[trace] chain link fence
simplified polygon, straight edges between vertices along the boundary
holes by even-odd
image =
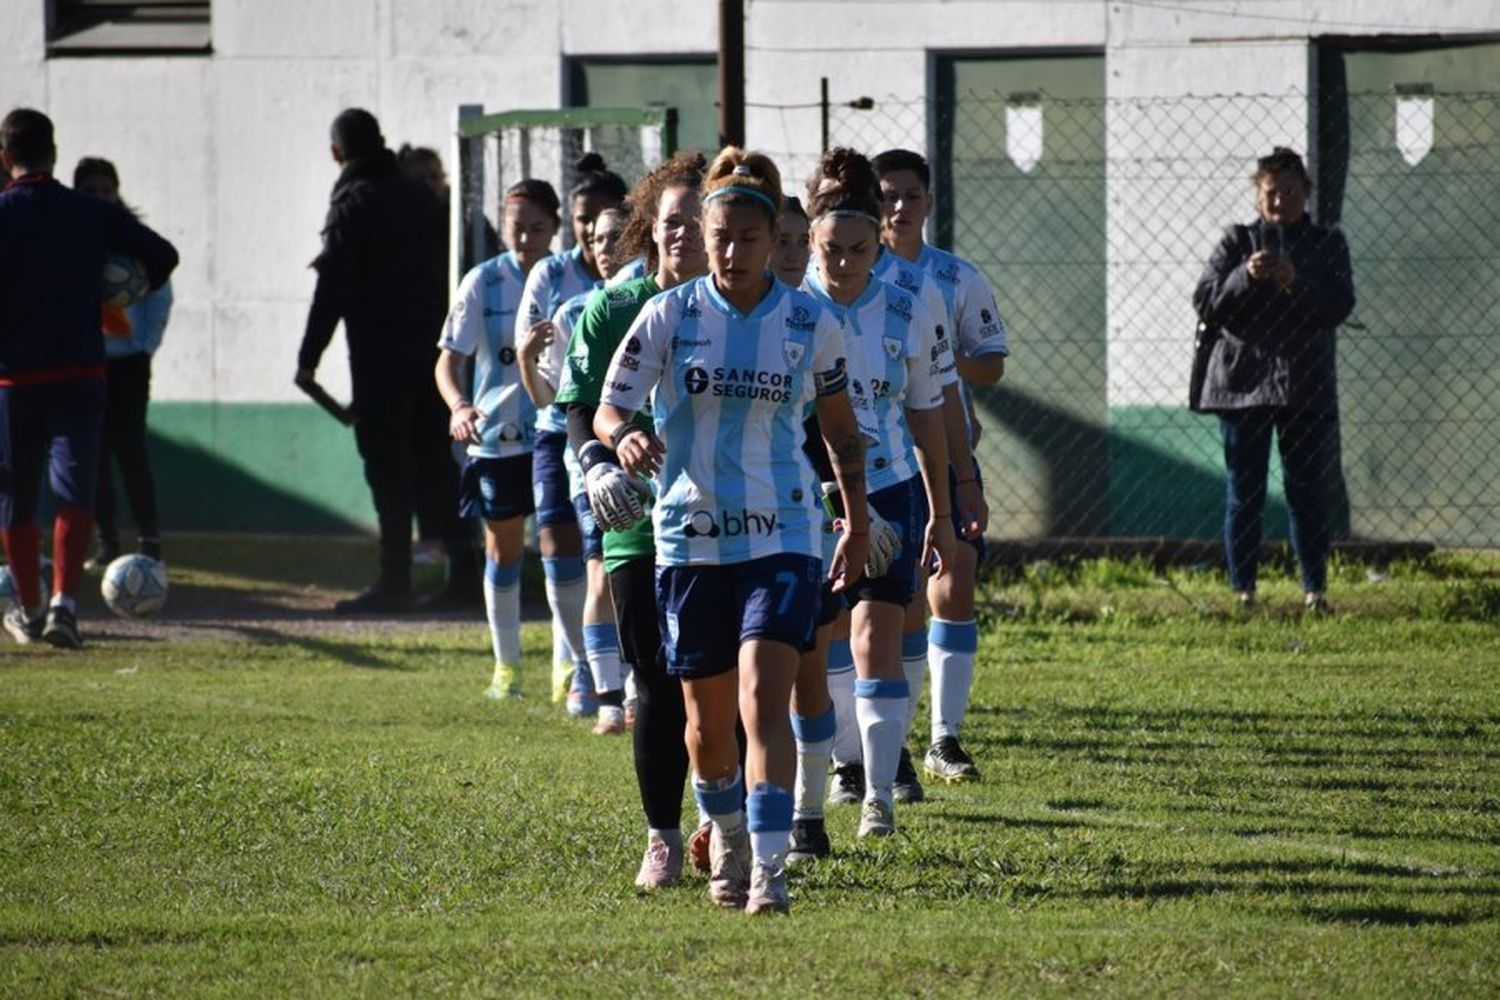
[[[1005,380],[976,394],[984,428],[979,447],[997,540],[1133,540],[1147,552],[1223,536],[1226,460],[1219,419],[1187,408],[1198,316],[1193,296],[1227,227],[1257,219],[1254,166],[1275,145],[1307,150],[1316,188],[1308,210],[1347,239],[1357,304],[1333,334],[1325,296],[1339,269],[1335,241],[1314,246],[1293,230],[1250,232],[1254,250],[1279,251],[1295,268],[1244,282],[1244,257],[1229,260],[1212,289],[1225,294],[1210,316],[1232,350],[1230,381],[1282,366],[1303,397],[1320,350],[1337,351],[1336,414],[1323,441],[1288,432],[1290,485],[1273,456],[1266,502],[1267,537],[1286,537],[1287,488],[1314,474],[1312,489],[1325,497],[1334,539],[1486,548],[1500,544],[1500,347],[1500,94],[1448,93],[1420,87],[1313,100],[1302,94],[1115,100],[1060,99],[1044,93],[962,93],[942,101],[889,99],[831,105],[826,112],[828,142],[874,153],[897,145],[925,152],[933,169],[937,205],[929,232],[986,272],[998,296],[1013,350]],[[812,166],[805,150],[780,156],[796,186]],[[1334,406],[1332,386],[1311,396]]]

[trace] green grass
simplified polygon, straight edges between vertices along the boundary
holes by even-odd
[[[544,629],[528,625],[526,700],[499,705],[483,701],[488,649],[481,625],[382,637],[287,638],[278,642],[100,642],[80,656],[11,648],[0,651],[0,995],[318,995],[366,993],[789,995],[801,990],[852,995],[1494,995],[1500,988],[1500,637],[1483,597],[1494,567],[1484,558],[1448,557],[1373,582],[1342,566],[1333,618],[1300,620],[1290,583],[1268,588],[1265,611],[1237,621],[1211,575],[1182,573],[1167,587],[1141,568],[1118,564],[1044,569],[993,583],[967,742],[986,773],[982,784],[930,790],[930,802],[900,809],[901,835],[886,844],[855,845],[852,809],[829,810],[837,856],[795,880],[792,919],[756,921],[712,909],[700,879],[643,900],[629,886],[644,843],[627,742],[592,737],[544,700]],[[219,581],[270,579],[263,551]]]

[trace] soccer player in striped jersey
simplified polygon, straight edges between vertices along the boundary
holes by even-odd
[[[569,494],[578,518],[588,587],[582,615],[584,654],[599,702],[599,717],[592,731],[597,735],[621,734],[627,729],[624,708],[625,695],[617,629],[603,559],[603,533],[590,509],[581,469],[572,450],[566,448],[563,459],[569,475]],[[554,335],[531,338],[526,344],[532,352],[521,354],[521,380],[534,404],[541,408],[553,405],[571,335],[590,298],[600,293],[596,290],[577,295],[561,305],[553,317]],[[608,282],[626,261],[619,247],[629,219],[629,211],[618,206],[601,210],[589,228],[588,241],[600,276]]]
[[[681,828],[683,790],[689,767],[684,735],[686,721],[681,684],[667,673],[655,593],[654,539],[650,522],[643,518],[645,485],[633,485],[619,467],[612,449],[594,436],[593,423],[613,355],[648,299],[703,273],[707,267],[699,227],[699,189],[705,164],[701,154],[681,153],[640,179],[628,198],[634,211],[624,237],[624,253],[644,252],[649,264],[647,275],[592,296],[573,328],[556,402],[567,409],[569,441],[583,471],[595,518],[604,529],[603,555],[617,621],[622,655],[631,664],[639,696],[633,733],[635,773],[648,826],[647,847],[635,882],[644,891],[678,883],[686,849]],[[628,517],[616,518],[607,506],[611,500],[624,503]],[[611,528],[622,520],[630,526]]]
[[[858,347],[878,428],[879,444],[869,452],[870,505],[901,534],[902,550],[883,576],[865,579],[852,590],[852,644],[858,678],[854,691],[867,779],[859,836],[885,836],[894,832],[893,786],[902,748],[911,694],[901,658],[903,628],[920,567],[932,565],[936,576],[945,572],[955,546],[948,486],[948,438],[945,420],[945,390],[955,379],[951,350],[943,324],[910,292],[872,277],[879,246],[879,192],[873,169],[866,157],[845,148],[826,153],[808,187],[815,269],[808,279],[809,290],[841,314]]]
[[[669,671],[683,679],[695,792],[714,823],[710,893],[715,902],[751,913],[788,912],[785,864],[792,824],[795,752],[788,707],[801,649],[813,638],[821,577],[821,509],[813,490],[813,472],[802,450],[804,408],[813,401],[848,513],[849,530],[838,542],[828,575],[842,589],[863,573],[868,538],[863,437],[848,395],[843,333],[836,317],[806,294],[786,287],[767,271],[781,200],[779,171],[766,156],[728,147],[714,159],[704,183],[703,230],[711,274],[679,286],[647,303],[612,361],[594,430],[613,442],[625,471],[656,478],[657,595],[664,629]],[[740,773],[735,732],[736,717],[743,717],[747,740],[745,774]],[[643,430],[632,418],[650,402],[654,430]]]
[[[484,597],[496,663],[487,696],[500,700],[519,695],[520,645],[520,576],[524,547],[524,520],[534,509],[530,487],[535,408],[521,386],[514,339],[516,315],[528,274],[543,259],[560,224],[558,198],[550,183],[528,178],[506,190],[501,230],[510,250],[475,267],[462,279],[439,340],[440,354],[435,373],[438,388],[450,410],[450,435],[469,446],[461,475],[460,513],[483,519],[486,559]],[[465,369],[472,358],[472,380],[465,386]]]
[[[929,166],[919,153],[895,148],[877,155],[874,162],[881,186],[884,225],[882,236],[891,256],[915,264],[934,279],[950,312],[957,367],[964,393],[967,444],[978,444],[980,429],[967,387],[994,384],[1003,376],[1009,349],[1006,329],[993,292],[983,273],[969,262],[924,242],[923,227],[932,207]],[[932,680],[930,744],[924,759],[924,770],[932,777],[948,782],[979,779],[979,771],[958,739],[968,705],[978,636],[974,612],[975,587],[988,511],[983,505],[983,482],[977,460],[953,462],[954,495],[961,508],[967,495],[971,510],[983,516],[983,523],[970,522],[975,530],[963,533],[967,543],[956,554],[953,572],[929,581],[926,594],[933,613],[928,634],[927,650]]]
[[[540,408],[536,415],[536,440],[533,461],[533,483],[538,546],[542,555],[547,598],[552,617],[553,645],[553,700],[565,700],[570,714],[592,714],[596,704],[586,668],[582,627],[583,606],[587,590],[580,529],[569,494],[563,455],[566,448],[566,419],[555,406]],[[588,241],[588,228],[599,211],[624,201],[626,184],[607,168],[598,153],[587,153],[574,165],[579,178],[569,197],[570,217],[575,239],[574,249],[548,257],[529,274],[514,328],[517,350],[524,354],[533,352],[532,338],[556,338],[552,317],[565,301],[602,284]]]

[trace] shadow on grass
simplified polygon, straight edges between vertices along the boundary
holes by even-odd
[[[1476,916],[1464,913],[1451,913],[1427,911],[1396,905],[1379,906],[1337,907],[1307,907],[1300,911],[1307,917],[1325,922],[1383,926],[1414,927],[1434,925],[1441,926],[1461,926],[1479,919],[1486,919],[1489,915]]]

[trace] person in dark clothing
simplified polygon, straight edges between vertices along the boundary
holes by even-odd
[[[103,568],[122,553],[112,472],[117,463],[137,529],[139,553],[160,560],[162,556],[156,488],[147,445],[147,428],[152,356],[160,346],[174,298],[170,281],[123,310],[105,307],[102,319],[106,358],[106,402],[101,437],[100,460],[94,513],[99,541],[95,562]],[[83,157],[74,168],[73,189],[121,205],[119,173],[112,161],[97,157]]]
[[[1219,414],[1227,473],[1224,539],[1231,586],[1244,606],[1254,604],[1271,438],[1274,430],[1281,457],[1292,541],[1308,610],[1325,611],[1326,567],[1329,548],[1328,486],[1333,477],[1338,427],[1335,329],[1351,314],[1355,301],[1349,250],[1341,232],[1314,224],[1305,212],[1313,184],[1299,155],[1280,146],[1258,162],[1253,180],[1257,188],[1259,220],[1230,228],[1218,244],[1196,287],[1193,305],[1215,336],[1197,409]]]
[[[380,543],[379,573],[373,585],[354,598],[337,603],[335,610],[348,613],[390,613],[411,609],[411,530],[420,489],[447,492],[432,501],[432,509],[446,512],[443,534],[449,560],[447,583],[431,603],[439,608],[477,601],[479,590],[477,555],[457,513],[457,476],[448,442],[448,413],[429,376],[436,362],[435,342],[448,308],[442,205],[427,188],[403,175],[372,114],[361,109],[347,109],[334,120],[331,131],[333,159],[341,166],[323,231],[323,248],[314,265],[319,275],[298,359],[297,384],[308,385],[339,321],[343,319],[349,351],[356,442],[378,516]]]
[[[67,189],[52,177],[56,154],[52,121],[39,111],[22,108],[11,111],[0,124],[0,164],[10,181],[0,197],[0,531],[19,601],[4,613],[3,626],[19,643],[43,639],[63,649],[81,646],[74,599],[90,539],[105,388],[105,350],[100,330],[103,269],[111,253],[134,258],[145,269],[151,289],[162,287],[179,261],[175,248],[120,206]],[[44,465],[55,497],[53,595],[49,607],[43,609],[39,575],[40,543],[36,512]]]

